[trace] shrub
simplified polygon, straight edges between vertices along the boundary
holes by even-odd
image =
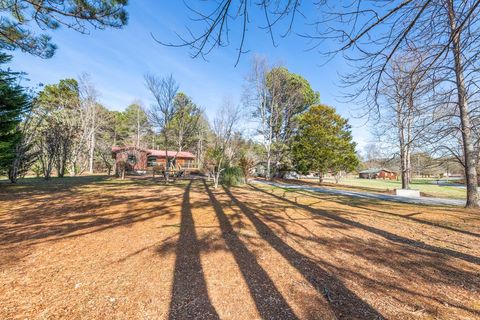
[[[37,178],[41,176],[43,174],[43,170],[39,162],[35,162],[33,166],[32,165],[32,170],[34,174],[35,174]]]
[[[236,186],[241,185],[245,183],[245,177],[241,168],[237,167],[230,167],[225,169],[222,173],[221,179],[222,183],[223,184],[227,186]]]

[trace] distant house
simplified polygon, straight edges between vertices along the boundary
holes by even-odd
[[[114,146],[112,149],[112,158],[115,159],[117,169],[119,165],[124,165],[127,172],[145,173],[152,170],[160,171],[165,169],[167,161],[169,161],[169,167],[176,170],[195,171],[197,167],[194,154],[184,151],[180,152],[172,151],[159,150],[149,149],[143,149],[132,147],[120,147]]]
[[[385,179],[396,180],[398,176],[396,172],[387,169],[379,168],[372,168],[370,169],[364,170],[359,172],[359,178],[364,179]]]

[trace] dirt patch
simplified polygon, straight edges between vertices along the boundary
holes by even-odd
[[[435,208],[255,186],[216,190],[201,180],[177,182],[169,186],[147,179],[129,179],[122,181],[96,177],[52,181],[47,183],[30,182],[14,186],[0,186],[0,318],[72,319],[339,319],[477,319],[480,315],[480,247],[480,217],[476,211]]]

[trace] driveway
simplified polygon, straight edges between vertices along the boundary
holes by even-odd
[[[413,204],[432,205],[465,206],[465,200],[441,198],[421,197],[415,198],[384,194],[380,194],[367,192],[353,191],[343,190],[320,187],[301,185],[290,183],[281,183],[269,181],[253,180],[254,183],[263,184],[284,188],[298,189],[307,191],[355,197],[359,198],[380,200],[398,202]]]

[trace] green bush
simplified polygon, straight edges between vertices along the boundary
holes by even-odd
[[[39,162],[38,161],[34,163],[31,170],[32,170],[34,174],[35,174],[37,178],[41,176],[42,174],[43,176],[43,170]]]
[[[242,169],[238,167],[228,167],[230,168],[226,168],[222,173],[221,178],[222,185],[223,184],[227,186],[236,186],[240,185],[245,184],[245,178]]]

